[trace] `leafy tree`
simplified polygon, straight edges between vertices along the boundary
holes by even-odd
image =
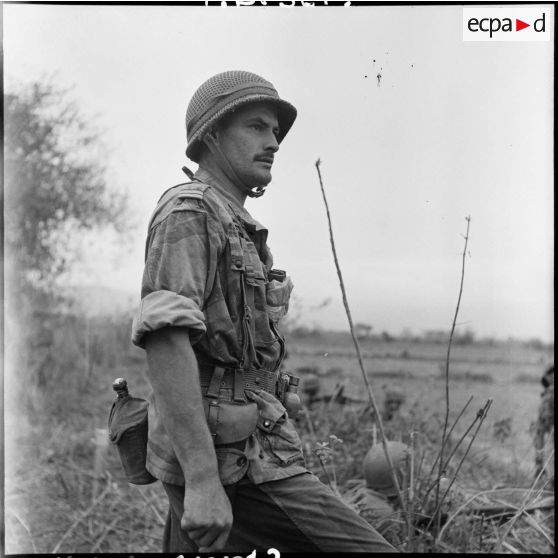
[[[108,226],[123,234],[128,224],[127,199],[125,195],[111,191],[107,185],[105,161],[99,134],[86,122],[67,91],[48,83],[33,83],[7,91],[4,97],[5,136],[4,141],[5,180],[4,185],[7,308],[6,319],[13,372],[10,387],[14,393],[26,384],[24,395],[35,405],[40,396],[34,397],[28,386],[37,386],[39,394],[57,378],[72,378],[84,344],[83,317],[68,314],[61,292],[57,287],[58,281],[81,255],[79,241],[84,231],[95,231]]]
[[[25,280],[36,287],[45,287],[53,284],[80,254],[71,248],[71,240],[81,231],[109,225],[120,231],[125,227],[126,197],[107,188],[106,171],[99,149],[99,137],[84,120],[74,103],[68,99],[68,92],[47,83],[33,83],[13,92],[8,92],[4,98],[5,130],[5,235],[7,252],[17,280]]]

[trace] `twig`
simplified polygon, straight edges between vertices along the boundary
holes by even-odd
[[[444,453],[447,440],[446,437],[449,420],[449,367],[452,342],[455,329],[463,290],[465,269],[465,260],[467,252],[467,248],[469,237],[469,230],[471,218],[468,215],[466,218],[467,224],[464,247],[462,257],[461,277],[458,297],[449,338],[446,358],[445,375],[445,400],[446,404],[445,417],[440,452],[440,457],[438,475],[438,480],[442,477],[444,472],[443,468],[444,462]],[[437,483],[436,488],[435,503],[437,511],[434,537],[435,541],[441,526],[441,519],[439,501],[439,483]]]
[[[475,396],[470,396],[467,402],[462,409],[454,421],[447,435],[448,440],[451,436],[457,424],[472,401]],[[441,456],[440,452],[436,457],[436,458],[431,468],[430,472],[429,477],[432,476]],[[459,442],[458,443],[454,449],[458,448]],[[469,428],[472,428],[472,424]],[[447,459],[449,460],[451,457]],[[444,467],[448,465],[446,464]]]
[[[66,531],[56,545],[52,551],[53,554],[56,554],[59,550],[62,544],[65,540],[83,520],[87,518],[89,514],[93,511],[94,507],[100,502],[111,489],[111,485],[112,484],[108,483],[102,492],[91,504],[72,524]]]
[[[545,462],[544,466],[536,477],[531,486],[528,492],[521,503],[517,512],[514,516],[510,521],[504,533],[501,538],[501,545],[503,545],[505,539],[509,534],[514,525],[517,520],[522,514],[526,507],[526,504],[529,498],[534,491],[536,485],[547,467],[551,461],[554,457],[554,451],[552,451]],[[536,498],[540,495],[544,487],[539,489]]]
[[[479,420],[480,419],[484,420],[485,410],[481,409],[475,416],[472,422],[460,438],[449,456],[443,465],[443,470],[446,470],[453,456],[459,448],[468,434]],[[430,484],[423,495],[420,510],[424,509],[427,502],[427,497],[433,489],[439,485],[440,478],[436,477]],[[475,433],[465,454],[467,455],[472,442],[476,437],[476,433]],[[435,467],[433,466],[430,473],[431,476]],[[441,458],[439,453],[436,459]],[[458,469],[455,474],[456,474],[461,466],[461,463]],[[472,399],[470,397],[468,404]],[[435,502],[435,510],[437,505]],[[433,513],[433,518],[436,516]],[[478,426],[477,431],[478,433]]]
[[[478,515],[482,515],[491,517],[498,516],[503,516],[513,514],[515,514],[519,508],[515,505],[503,502],[498,505],[485,505],[471,508],[470,511]],[[532,504],[524,509],[525,512],[531,512],[539,510],[543,510],[554,509],[554,500],[543,501],[538,504]]]
[[[119,515],[113,519],[109,525],[105,527],[101,536],[97,540],[93,546],[90,551],[92,553],[96,552],[104,541],[110,531],[112,531],[117,522],[122,518]]]
[[[128,533],[137,537],[138,533],[138,529],[130,529],[125,527],[119,526],[119,531],[123,531]],[[160,534],[156,535],[152,535],[148,533],[144,532],[141,536],[152,539],[160,543],[161,539],[161,535]],[[137,544],[137,541],[134,537],[134,544]]]
[[[415,451],[415,433],[413,429],[410,435],[411,448],[410,465],[409,480],[408,501],[406,518],[407,520],[407,552],[413,553],[414,549],[414,534],[412,512],[414,505],[414,497]]]
[[[330,488],[336,495],[340,496],[340,494],[336,484],[335,473],[333,480],[331,477],[326,467],[326,460],[324,459],[320,450],[315,451],[322,469],[327,480],[327,482]]]
[[[458,465],[454,474],[449,484],[442,497],[437,504],[438,506],[433,515],[433,518],[440,517],[440,513],[443,502],[455,482],[455,481],[463,463],[467,456],[485,418],[492,403],[492,399],[489,399],[486,404],[484,408],[477,413],[477,417],[479,418],[479,423],[475,432],[472,437],[462,458]]]
[[[444,464],[442,470],[445,470],[454,454],[460,446],[466,436],[474,426],[479,417],[478,414],[466,430],[453,449],[452,452]],[[451,427],[447,437],[449,438],[455,427],[469,405],[473,399],[473,396],[470,397]],[[425,504],[426,498],[437,484],[440,479],[435,479],[426,490],[423,496],[423,502],[421,508],[422,510]],[[442,454],[438,453],[427,478],[431,477]]]
[[[484,407],[477,412],[474,423],[478,420],[478,424],[476,429],[470,440],[466,450],[457,467],[451,483],[448,487],[442,498],[443,499],[451,487],[463,463],[469,452],[474,441],[475,440],[482,425],[492,404],[492,399],[488,399]],[[446,470],[451,459],[460,445],[472,428],[472,424],[471,427],[460,439],[456,447],[452,452],[444,465],[444,470]]]
[[[522,492],[527,489],[491,489],[479,492],[473,495],[460,506],[456,510],[448,519],[440,531],[439,537],[441,538],[444,532],[456,517],[462,513],[473,501],[483,496],[486,496],[490,494],[505,492],[505,493],[512,492]],[[547,502],[543,502],[539,507],[535,505],[523,508],[527,511],[534,509],[541,509],[547,506]],[[482,508],[478,509],[473,509],[473,511],[482,512]],[[527,499],[531,491],[527,490]],[[544,491],[541,491],[536,498]]]
[[[303,405],[302,408],[303,413],[306,419],[307,425],[308,425],[309,431],[313,444],[317,444],[317,438],[313,422],[306,405]]]
[[[161,525],[165,525],[165,521],[160,514],[153,504],[147,497],[139,486],[135,485],[136,489],[136,490],[141,496],[152,510],[161,524]]]
[[[320,168],[321,161],[318,159],[315,164],[317,171],[322,194],[326,210],[332,250],[335,264],[342,294],[343,303],[345,308],[349,324],[351,334],[356,351],[359,364],[370,401],[372,407],[376,416],[376,420],[380,431],[382,444],[386,458],[402,509],[405,510],[405,504],[395,469],[388,450],[387,440],[383,426],[382,419],[371,388],[365,369],[359,343],[355,331],[347,298],[343,278],[337,256],[329,208],[323,184]]]
[[[12,511],[8,512],[20,523],[26,532],[28,536],[32,546],[34,554],[35,553],[37,553],[37,549],[35,545],[34,541],[29,528],[26,523],[20,518],[18,514]]]
[[[505,542],[501,542],[502,546],[508,550],[513,554],[520,554],[520,552],[515,548],[511,545]]]
[[[549,535],[541,526],[538,522],[533,519],[527,512],[529,510],[524,510],[523,513],[527,522],[547,540],[551,547],[555,547],[555,542]]]

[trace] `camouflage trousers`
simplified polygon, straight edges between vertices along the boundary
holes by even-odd
[[[245,477],[236,484],[225,487],[233,509],[233,526],[224,552],[249,554],[254,550],[265,553],[270,547],[282,552],[359,552],[380,553],[397,551],[381,535],[354,511],[350,508],[314,475],[309,472],[284,479],[255,485]],[[169,511],[164,533],[163,552],[196,552],[197,548],[180,528],[180,521],[183,511],[184,487],[163,483],[169,499]]]

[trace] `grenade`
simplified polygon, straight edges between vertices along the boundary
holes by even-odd
[[[300,398],[298,395],[298,387],[300,380],[298,377],[289,375],[289,382],[284,398],[284,405],[287,411],[290,418],[294,420],[300,411],[302,406]]]

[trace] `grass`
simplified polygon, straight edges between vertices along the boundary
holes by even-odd
[[[41,361],[36,354],[6,382],[6,553],[160,552],[167,501],[160,482],[140,488],[127,484],[115,450],[103,435],[112,398],[111,382],[118,376],[127,377],[133,395],[146,396],[148,391],[143,352],[129,347],[127,317],[109,324],[92,322],[87,330],[92,337],[86,344],[78,319],[67,323],[60,317],[55,338]],[[473,400],[450,439],[450,451],[489,396],[493,399],[492,407],[454,482],[443,508],[446,520],[436,544],[424,524],[415,525],[411,534],[415,552],[553,553],[553,505],[532,509],[549,502],[549,492],[543,478],[533,485],[534,458],[528,424],[535,419],[541,390],[536,381],[518,381],[518,376],[536,378],[542,373],[541,359],[551,358],[551,353],[503,345],[454,347],[455,377],[450,373],[452,420],[472,394]],[[443,421],[443,386],[439,366],[444,357],[444,346],[401,340],[385,341],[370,339],[363,341],[364,360],[381,408],[387,391],[396,385],[406,398],[399,414],[385,425],[387,437],[410,443],[414,431],[415,479],[415,505],[423,505]],[[374,436],[374,420],[366,402],[341,405],[332,400],[316,402],[297,422],[309,468],[326,483],[334,480],[337,491],[366,518],[372,521],[373,513],[366,505],[362,463]],[[327,333],[291,340],[287,365],[291,371],[310,366],[319,379],[321,393],[330,394],[339,382],[345,383],[345,394],[360,396],[363,384],[346,335]],[[376,526],[402,550],[408,549],[409,527],[407,519],[396,512],[391,521]],[[37,387],[37,365],[48,362],[46,384]],[[456,452],[448,477],[464,454],[465,445]],[[497,515],[480,508],[507,507]],[[321,461],[315,443],[322,443]]]

